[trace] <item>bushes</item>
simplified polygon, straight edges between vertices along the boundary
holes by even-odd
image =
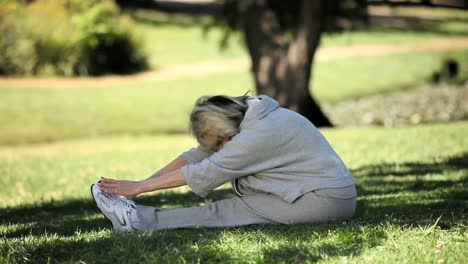
[[[2,36],[0,40],[0,74],[33,75],[99,75],[107,73],[129,73],[147,68],[146,59],[142,51],[141,41],[131,30],[132,22],[129,18],[119,15],[119,10],[111,0],[37,0],[25,5],[20,1],[0,1],[0,31]]]

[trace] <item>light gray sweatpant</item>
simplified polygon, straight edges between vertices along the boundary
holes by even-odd
[[[207,227],[227,227],[257,224],[285,224],[330,222],[349,219],[353,216],[356,205],[356,196],[355,185],[349,187],[334,189],[321,189],[306,193],[290,204],[275,195],[267,194],[255,194],[221,200],[204,206],[181,208],[157,208],[149,206],[137,205],[136,215],[132,215],[132,225],[135,229],[143,231],[182,228]]]

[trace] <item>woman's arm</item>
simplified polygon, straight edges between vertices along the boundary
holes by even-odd
[[[136,181],[116,180],[102,177],[99,186],[103,192],[111,194],[126,196],[133,196],[141,193],[164,189],[173,188],[185,185],[186,183],[184,178],[180,169],[177,169],[156,177],[149,177],[148,179],[141,181]]]
[[[179,169],[189,163],[186,160],[180,157],[178,157],[157,172],[156,172],[145,180],[139,181],[134,181],[118,180],[102,177],[99,186],[103,192],[113,194],[127,196],[133,196],[144,192],[148,192],[156,190],[176,187],[181,186],[186,184],[182,174]],[[170,173],[177,171],[179,173]]]
[[[134,181],[116,180],[102,177],[99,185],[102,191],[108,193],[126,196],[131,196],[146,192],[162,189],[173,188],[187,184],[186,183],[181,171],[180,168],[190,163],[196,163],[212,155],[214,153],[197,146],[185,152],[161,169],[143,181]]]
[[[198,146],[187,151],[182,153],[182,154],[157,172],[150,176],[150,178],[157,177],[158,177],[165,174],[169,172],[180,168],[190,163],[195,163],[199,162],[215,153],[211,151]]]
[[[181,186],[186,185],[186,182],[180,169],[177,169],[157,177],[151,177],[145,180],[140,182],[140,193],[155,191],[157,190],[173,188]]]
[[[153,174],[147,179],[158,177],[167,173],[173,171],[182,167],[188,164],[186,160],[180,157],[178,157],[161,169]]]

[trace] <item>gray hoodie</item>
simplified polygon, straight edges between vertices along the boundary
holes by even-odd
[[[312,123],[296,112],[280,107],[277,101],[267,96],[262,95],[254,97],[249,97],[247,101],[248,107],[244,119],[240,125],[240,132],[224,145],[222,149],[214,153],[206,150],[201,147],[194,148],[179,155],[189,163],[181,168],[184,178],[194,193],[204,197],[215,188],[227,182],[232,181],[240,194],[267,193],[277,195],[287,202],[291,203],[305,193],[319,189],[340,188],[354,185],[354,179],[345,165],[324,137]]]

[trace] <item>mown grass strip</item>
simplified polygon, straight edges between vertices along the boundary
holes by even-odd
[[[13,144],[61,140],[71,138],[115,134],[131,134],[175,132],[184,133],[188,130],[188,115],[195,99],[201,95],[212,94],[225,94],[238,95],[254,89],[251,75],[243,70],[226,73],[194,77],[187,77],[169,81],[140,81],[116,87],[93,87],[68,89],[0,88],[0,117],[0,144]],[[320,102],[333,102],[378,93],[411,88],[427,81],[434,70],[438,69],[445,58],[453,57],[461,60],[461,78],[467,78],[468,58],[467,49],[447,52],[419,52],[370,57],[342,59],[318,63],[314,67],[312,90]]]

